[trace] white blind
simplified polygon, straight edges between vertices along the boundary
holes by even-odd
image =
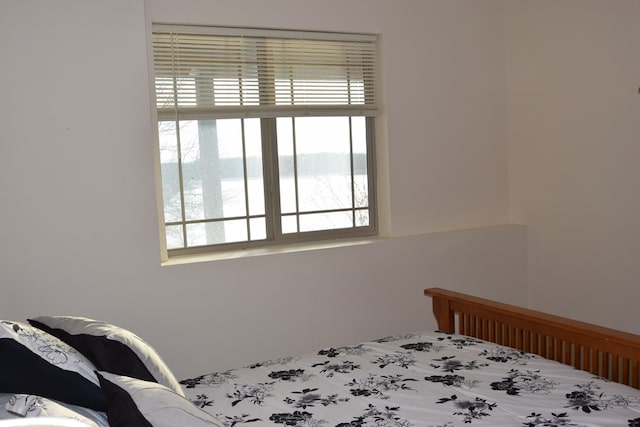
[[[156,98],[159,119],[219,117],[229,116],[260,117],[340,114],[361,115],[372,115],[376,113],[376,38],[368,35],[305,33],[285,31],[276,32],[253,30],[245,31],[213,28],[156,26],[153,31],[153,46]]]

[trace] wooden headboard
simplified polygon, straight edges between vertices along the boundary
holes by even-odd
[[[640,388],[640,336],[616,330],[545,313],[438,288],[425,289],[424,294],[432,298],[434,315],[440,331],[461,334],[482,339],[523,351],[533,353],[635,388]]]

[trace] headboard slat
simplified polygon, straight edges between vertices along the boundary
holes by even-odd
[[[640,335],[633,334],[545,313],[438,288],[425,289],[424,294],[433,298],[433,310],[440,330],[444,332],[458,333],[491,341],[517,349],[537,354],[607,378],[611,380],[639,388],[640,376]]]

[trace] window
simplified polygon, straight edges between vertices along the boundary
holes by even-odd
[[[160,25],[153,25],[153,51],[164,225],[169,255],[279,243],[372,235],[377,233],[375,193],[374,122],[377,109],[375,97],[376,36],[363,35]]]

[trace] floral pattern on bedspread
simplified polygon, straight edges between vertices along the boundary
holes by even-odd
[[[640,427],[640,391],[608,381],[540,357],[472,338],[448,334],[424,332],[390,337],[352,346],[326,348],[305,356],[268,361],[239,369],[203,375],[182,381],[188,398],[195,404],[218,418],[228,427],[273,425],[301,427],[367,427],[371,426],[400,427],[420,426],[429,427],[452,427],[465,425],[546,427],[567,426],[619,426]]]

